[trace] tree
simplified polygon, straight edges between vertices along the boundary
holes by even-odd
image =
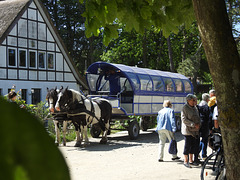
[[[240,136],[239,132],[240,128],[240,78],[240,61],[239,56],[232,32],[227,13],[226,6],[224,0],[220,1],[212,0],[214,1],[200,0],[202,1],[193,0],[193,5],[197,20],[200,33],[207,58],[214,84],[217,93],[218,107],[220,114],[219,118],[221,129],[222,130],[227,169],[227,179],[239,179],[240,175],[239,168],[240,162],[235,160],[238,158],[238,153],[240,150],[240,142],[239,140]]]
[[[182,24],[189,25],[193,20],[193,14],[195,13],[202,41],[206,54],[217,95],[219,111],[219,119],[222,130],[227,169],[227,179],[240,179],[240,173],[239,168],[240,162],[238,160],[240,149],[240,108],[240,93],[240,63],[236,43],[234,40],[231,27],[229,21],[225,1],[223,0],[171,0],[167,1],[153,0],[107,0],[103,1],[97,0],[86,1],[86,11],[83,13],[86,18],[85,26],[87,27],[86,34],[90,37],[93,33],[96,37],[100,32],[99,28],[103,26],[105,39],[105,45],[110,41],[111,37],[116,37],[118,27],[115,21],[117,19],[124,24],[129,31],[133,29],[143,34],[145,30],[153,26],[163,30],[164,34],[167,38],[171,31],[176,32],[178,26]]]

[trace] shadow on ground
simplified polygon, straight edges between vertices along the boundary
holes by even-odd
[[[78,150],[81,151],[110,151],[115,150],[121,148],[130,148],[140,146],[142,146],[146,144],[149,145],[154,145],[154,146],[159,142],[158,135],[155,131],[156,130],[149,130],[140,133],[138,138],[135,140],[131,140],[129,137],[127,132],[125,131],[120,132],[112,135],[108,137],[108,143],[106,144],[99,144],[101,138],[90,138],[90,144],[89,144],[76,149]],[[177,141],[177,142],[183,140],[183,137],[181,133],[180,132],[176,132],[178,133],[175,133],[175,137]]]

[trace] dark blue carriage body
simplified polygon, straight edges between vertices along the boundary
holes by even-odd
[[[193,87],[191,83],[188,78],[180,74],[163,71],[128,66],[121,64],[117,64],[102,62],[96,62],[89,66],[87,72],[86,77],[90,92],[91,97],[100,97],[108,99],[111,103],[113,107],[113,116],[131,115],[135,115],[148,116],[157,115],[158,111],[162,109],[163,101],[166,100],[170,100],[172,102],[175,113],[181,112],[182,107],[186,102],[185,98],[188,93],[193,93]]]

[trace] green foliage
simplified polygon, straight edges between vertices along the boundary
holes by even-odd
[[[29,179],[40,180],[44,179],[49,180],[66,180],[70,179],[68,168],[62,155],[49,136],[46,132],[41,123],[31,114],[24,109],[19,108],[18,104],[8,102],[1,97],[0,98],[0,112],[1,116],[0,127],[0,136],[2,137],[0,153],[1,158],[0,167],[1,165],[0,173],[0,177],[4,177],[4,179],[13,180],[31,180]]]
[[[109,31],[108,26],[113,24],[116,25],[116,20],[122,23],[126,26],[126,31],[130,32],[130,31],[134,30],[144,35],[145,29],[149,29],[153,26],[163,30],[163,33],[166,37],[169,36],[170,32],[178,33],[178,26],[184,24],[190,24],[194,19],[192,4],[192,0],[182,0],[160,1],[140,0],[136,1],[124,0],[106,0],[102,1],[98,0],[92,0],[90,1],[85,1],[85,5],[86,11],[82,14],[86,19],[85,23],[86,31],[86,36],[89,37],[93,35],[98,37],[99,33],[99,28],[104,28],[102,29]],[[104,39],[104,44],[107,45],[116,33],[117,29],[111,29],[112,33],[106,33],[106,37]],[[81,3],[84,1],[80,1]]]
[[[199,61],[197,59],[193,58],[188,58],[186,59],[182,62],[180,63],[178,68],[177,71],[177,72],[186,76],[188,76],[193,77],[194,75],[194,73],[198,72],[199,68]]]

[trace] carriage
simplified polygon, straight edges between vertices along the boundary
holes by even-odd
[[[116,64],[104,62],[96,62],[89,66],[86,73],[86,78],[89,89],[89,98],[101,97],[106,99],[112,104],[112,113],[111,128],[115,122],[121,122],[121,127],[125,127],[128,131],[130,139],[135,139],[138,137],[140,128],[145,131],[146,131],[149,126],[156,118],[158,112],[162,107],[164,100],[171,100],[176,116],[176,121],[177,129],[180,130],[181,126],[181,122],[179,114],[186,101],[186,95],[193,92],[193,87],[189,79],[181,74],[169,72],[136,67],[120,64]],[[98,137],[100,133],[97,127],[92,127],[91,134],[94,137]],[[135,116],[140,116],[140,123],[136,120]]]

